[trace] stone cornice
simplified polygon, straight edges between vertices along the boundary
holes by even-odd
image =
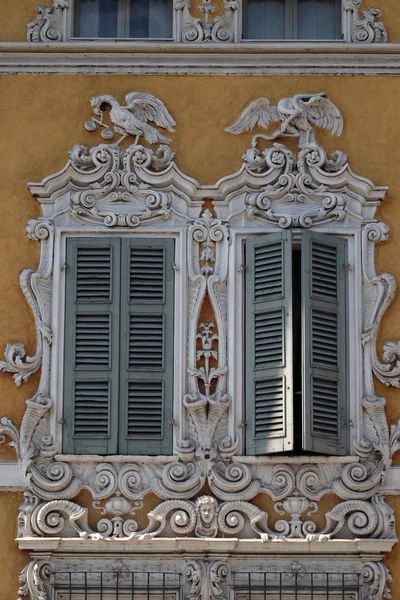
[[[151,553],[188,552],[227,553],[231,552],[247,554],[255,553],[275,556],[280,553],[307,554],[361,554],[366,555],[390,552],[396,541],[395,539],[343,540],[330,540],[329,543],[317,541],[310,542],[304,539],[291,539],[265,543],[260,540],[232,538],[227,539],[189,538],[178,537],[174,538],[138,540],[114,539],[105,540],[99,543],[93,540],[87,539],[52,537],[25,537],[16,539],[21,550],[39,551],[76,552],[121,552],[128,551],[133,554]]]
[[[293,42],[225,44],[190,44],[139,42],[104,42],[72,41],[49,44],[44,43],[12,42],[0,42],[0,73],[61,73],[65,72],[80,73],[143,73],[240,74],[286,74],[290,73],[313,74],[376,74],[395,75],[400,72],[400,44],[348,44],[340,42],[303,43]]]

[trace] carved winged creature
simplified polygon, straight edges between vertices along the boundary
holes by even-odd
[[[281,122],[280,128],[269,136],[261,134],[255,135],[252,140],[252,147],[256,145],[258,138],[273,140],[283,136],[290,137],[298,137],[300,149],[317,143],[312,124],[329,129],[335,135],[340,135],[343,128],[343,120],[339,109],[327,98],[325,92],[315,94],[298,94],[289,98],[284,98],[279,101],[277,106],[271,106],[268,98],[262,97],[252,102],[247,106],[234,124],[225,130],[230,133],[237,134],[254,129],[258,125],[267,130],[271,122]]]
[[[135,144],[137,144],[140,137],[144,137],[149,144],[162,143],[168,143],[172,140],[165,136],[156,128],[148,124],[149,121],[160,127],[172,132],[176,123],[167,110],[162,101],[150,94],[138,92],[132,92],[127,94],[125,98],[126,106],[121,106],[117,100],[111,95],[103,95],[92,98],[90,102],[93,110],[96,115],[100,116],[100,120],[94,119],[92,120],[109,131],[110,135],[105,137],[112,137],[112,133],[107,125],[103,123],[104,112],[109,105],[111,108],[109,114],[110,119],[114,125],[114,131],[122,135],[117,144],[129,135],[136,135]]]

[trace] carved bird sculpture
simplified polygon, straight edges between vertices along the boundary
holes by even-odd
[[[94,113],[100,117],[100,121],[96,119],[94,121],[109,131],[109,135],[104,137],[111,138],[113,134],[109,128],[103,122],[104,113],[109,105],[110,108],[109,117],[114,126],[114,131],[122,135],[117,144],[129,135],[136,135],[135,144],[137,144],[140,137],[144,137],[149,144],[162,143],[168,143],[172,140],[165,136],[156,128],[148,124],[149,121],[162,128],[172,132],[176,123],[167,110],[162,101],[150,94],[138,92],[132,92],[127,94],[125,98],[126,106],[121,106],[119,102],[111,95],[103,95],[92,98],[90,102]],[[92,128],[96,128],[95,124]]]
[[[326,96],[324,92],[315,94],[298,94],[289,98],[284,98],[279,101],[277,106],[271,106],[268,98],[262,97],[252,102],[247,106],[234,124],[224,130],[230,133],[237,134],[254,129],[258,125],[267,130],[271,122],[281,122],[281,127],[270,136],[259,134],[253,137],[252,146],[256,145],[258,138],[273,140],[282,136],[293,137],[298,137],[300,149],[317,143],[312,124],[328,129],[335,135],[340,135],[343,128],[343,120],[339,109]]]

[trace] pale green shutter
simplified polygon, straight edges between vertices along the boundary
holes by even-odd
[[[122,244],[122,268],[123,276],[121,292],[121,368],[120,453],[154,455],[172,452],[174,336],[174,239],[123,239]]]
[[[66,300],[65,320],[64,417],[64,436],[63,451],[68,453],[87,454],[114,454],[117,450],[118,412],[119,330],[120,240],[108,238],[67,238]]]
[[[346,241],[339,236],[310,232],[303,232],[302,245],[302,292],[303,328],[303,449],[326,454],[341,455],[346,453],[345,433],[346,409],[346,290],[345,268],[346,256]]]
[[[277,233],[252,237],[246,241],[246,309],[245,328],[246,350],[245,354],[246,370],[246,448],[248,454],[264,454],[293,450],[293,377],[292,342],[292,242],[290,230]]]

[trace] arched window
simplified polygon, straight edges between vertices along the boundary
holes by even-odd
[[[172,0],[76,0],[75,4],[74,25],[74,36],[82,38],[111,38],[166,39],[172,38]]]

